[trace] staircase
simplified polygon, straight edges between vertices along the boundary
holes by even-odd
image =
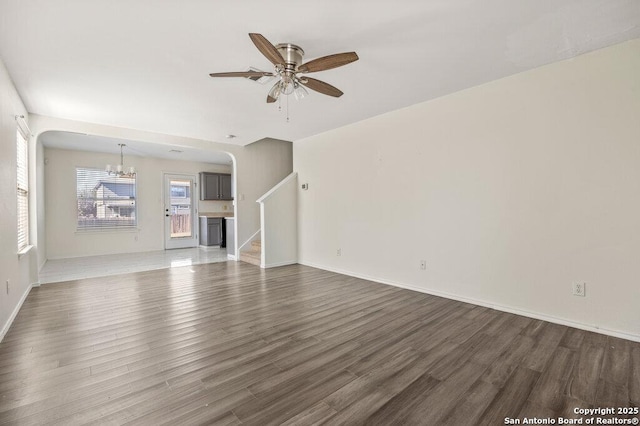
[[[256,241],[252,241],[249,250],[244,250],[240,252],[240,260],[254,265],[260,266],[261,262],[261,254],[262,250],[261,245],[261,239]]]

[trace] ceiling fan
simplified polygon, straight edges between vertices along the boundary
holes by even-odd
[[[303,88],[305,87],[329,96],[340,97],[344,92],[327,83],[307,76],[304,74],[327,70],[345,65],[359,59],[355,52],[350,52],[334,54],[315,59],[305,63],[301,63],[305,52],[298,46],[293,44],[285,43],[274,45],[259,33],[250,33],[249,36],[258,49],[275,67],[274,72],[255,71],[211,73],[210,77],[242,77],[255,79],[263,77],[276,77],[277,81],[270,90],[267,96],[267,103],[276,102],[281,94],[288,95],[293,94],[297,98],[304,97],[308,92]]]

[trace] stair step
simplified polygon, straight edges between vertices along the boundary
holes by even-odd
[[[241,253],[250,257],[259,258],[261,257],[261,251],[259,250],[243,250],[245,251],[241,251]]]
[[[250,247],[246,250],[240,252],[240,261],[242,261],[259,266],[260,266],[261,262],[261,240],[255,240],[251,242]]]
[[[253,265],[260,266],[260,256],[256,257],[248,255],[245,253],[240,253],[240,261],[252,264]]]
[[[249,250],[247,251],[242,251],[240,254],[240,260],[254,265],[260,266],[261,262],[261,252],[256,250]]]

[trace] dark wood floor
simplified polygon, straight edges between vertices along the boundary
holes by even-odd
[[[573,414],[574,407],[640,407],[640,344],[297,265],[266,270],[242,263],[229,262],[170,269],[48,285],[33,290],[0,347],[0,424],[173,424],[342,424],[505,425],[505,418],[585,417]]]

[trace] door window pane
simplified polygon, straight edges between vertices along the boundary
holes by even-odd
[[[171,206],[170,213],[171,213],[170,234],[171,238],[192,237],[191,197],[190,196],[191,180],[180,180],[172,179],[170,182]]]

